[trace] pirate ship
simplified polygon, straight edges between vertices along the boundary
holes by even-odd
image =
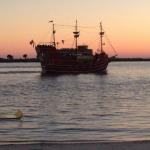
[[[75,43],[75,47],[73,48],[58,48],[57,45],[55,38],[56,31],[55,30],[55,25],[53,21],[49,21],[52,23],[52,35],[53,39],[51,43],[47,45],[45,44],[41,44],[35,45],[36,53],[37,53],[37,57],[40,61],[42,69],[42,74],[79,74],[96,73],[100,73],[106,71],[109,62],[109,58],[105,51],[103,49],[103,38],[105,33],[104,32],[102,25],[102,23],[100,23],[100,34],[99,32],[100,38],[100,52],[94,54],[92,49],[88,49],[88,45],[78,45],[78,39],[80,35],[80,33],[78,30],[78,25],[76,20],[75,31],[73,32]],[[34,44],[34,43],[33,39],[30,43],[30,44]]]

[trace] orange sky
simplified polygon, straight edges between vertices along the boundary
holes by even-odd
[[[29,57],[35,57],[35,52],[33,48],[29,45],[29,40],[34,39],[36,43],[40,42],[49,41],[51,36],[50,25],[48,21],[52,19],[58,24],[70,24],[74,25],[77,18],[80,26],[98,26],[100,21],[102,19],[104,28],[111,42],[116,49],[120,57],[150,57],[150,22],[149,18],[150,10],[149,8],[150,4],[150,0],[0,0],[0,14],[1,22],[0,27],[1,31],[0,38],[0,57],[6,57],[7,54],[11,54],[17,57],[22,57],[23,53],[27,53]],[[89,46],[95,50],[98,48],[98,28],[92,29],[86,29],[79,28],[81,33],[79,41],[80,44],[89,44]],[[56,35],[57,41],[65,40],[65,46],[71,46],[73,41],[72,28],[64,28],[56,27],[57,33]],[[107,42],[106,42],[105,51],[110,55],[114,54]]]

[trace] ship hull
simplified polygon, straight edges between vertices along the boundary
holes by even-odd
[[[100,73],[106,71],[109,61],[108,55],[105,52],[101,52],[103,53],[93,55],[91,51],[92,50],[86,49],[87,48],[81,50],[79,49],[76,55],[75,51],[76,53],[76,49],[67,50],[69,49],[62,50],[58,50],[55,48],[51,46],[37,46],[36,49],[37,54],[37,58],[40,60],[42,69],[42,73],[43,75],[52,74],[81,74],[96,73]]]
[[[53,64],[47,65],[42,65],[42,75],[58,74],[81,74],[96,73],[101,73],[106,72],[108,64],[109,61],[107,60],[103,61],[101,61],[97,63],[90,65],[78,65],[80,64],[76,65],[57,65]]]
[[[51,75],[58,74],[82,74],[97,73],[105,73],[107,68],[107,66],[102,67],[97,69],[89,69],[89,68],[85,70],[78,68],[80,69],[74,69],[72,66],[72,69],[71,69],[64,67],[61,66],[62,69],[58,69],[58,65],[56,68],[56,66],[54,67],[46,66],[48,67],[43,66],[42,69],[42,73],[41,71],[42,75],[49,75],[53,74]]]

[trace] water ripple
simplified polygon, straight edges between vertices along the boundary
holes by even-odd
[[[150,89],[150,83],[149,85],[150,75],[149,62],[138,62],[138,64],[133,62],[114,62],[109,65],[107,74],[105,75],[90,74],[84,75],[66,75],[46,77],[41,76],[40,71],[40,67],[38,63],[32,63],[0,64],[0,96],[0,113],[5,112],[14,113],[18,109],[22,109],[24,116],[21,121],[0,120],[0,142],[3,139],[15,141],[38,140],[52,140],[50,141],[59,140],[92,140],[111,141],[144,139],[150,139],[150,101],[149,97]]]

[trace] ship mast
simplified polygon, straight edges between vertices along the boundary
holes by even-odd
[[[101,39],[100,43],[101,49],[101,54],[103,51],[103,39],[104,33],[102,25],[102,22],[100,22],[100,41]]]
[[[54,21],[52,20],[48,22],[51,23],[52,23],[52,28],[53,40],[53,44],[55,48],[56,46],[55,33],[56,33]]]
[[[53,24],[53,42],[55,48],[56,46],[55,37],[55,33],[56,33],[54,22]]]
[[[78,23],[76,19],[75,31],[73,32],[75,40],[75,45],[77,51],[78,48],[78,38],[80,34],[80,32],[78,30]]]

